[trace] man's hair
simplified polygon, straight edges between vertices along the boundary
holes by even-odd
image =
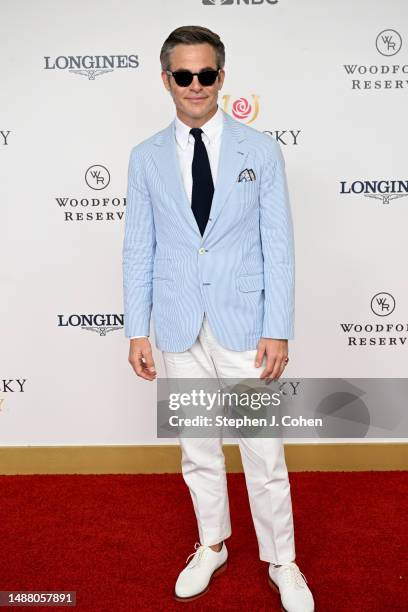
[[[204,27],[198,26],[183,26],[172,31],[163,44],[160,54],[161,65],[163,70],[168,70],[170,67],[170,52],[179,44],[185,44],[190,45],[206,43],[210,44],[216,51],[217,68],[223,68],[225,63],[225,48],[219,36],[219,35]]]

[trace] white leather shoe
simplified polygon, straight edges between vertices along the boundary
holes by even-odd
[[[312,593],[306,583],[306,579],[294,561],[286,564],[282,564],[280,567],[276,567],[271,563],[269,567],[268,576],[268,581],[271,587],[280,593],[282,608],[285,612],[314,612],[314,601]]]
[[[174,596],[179,601],[190,601],[204,595],[208,590],[211,579],[226,569],[228,552],[224,541],[221,550],[217,552],[213,550],[208,546],[203,546],[198,541],[195,545],[195,552],[187,557],[186,564],[192,556],[192,558],[188,565],[180,573],[176,582]]]

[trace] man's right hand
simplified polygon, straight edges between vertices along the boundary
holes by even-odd
[[[130,340],[129,356],[128,360],[137,375],[147,380],[154,380],[156,377],[156,371],[150,342],[148,338],[135,338]]]

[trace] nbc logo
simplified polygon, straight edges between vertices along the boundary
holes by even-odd
[[[256,5],[267,4],[274,5],[278,3],[278,0],[202,0],[202,5],[235,5],[233,4],[240,5]]]

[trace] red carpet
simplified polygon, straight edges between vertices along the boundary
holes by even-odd
[[[259,560],[256,541],[250,515],[243,474],[228,476],[233,534],[227,542],[230,557],[227,571],[214,579],[209,594],[190,604],[173,602],[172,593],[175,580],[197,540],[195,521],[189,494],[181,475],[27,476],[0,476],[1,504],[0,530],[1,534],[0,590],[75,590],[77,594],[77,609],[81,611],[112,612],[139,610],[280,610],[278,598],[266,581],[267,564]],[[382,612],[408,609],[407,556],[408,549],[407,492],[407,472],[316,473],[290,473],[295,523],[297,561],[315,595],[316,612]],[[50,608],[30,607],[31,611]]]

